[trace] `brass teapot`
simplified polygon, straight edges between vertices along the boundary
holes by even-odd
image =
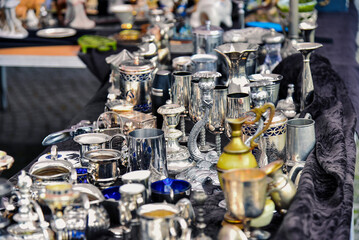
[[[224,152],[220,156],[217,165],[217,170],[219,179],[222,189],[222,180],[221,176],[225,171],[233,169],[254,168],[258,166],[255,158],[251,151],[253,149],[259,145],[253,141],[265,131],[267,130],[273,118],[275,113],[275,109],[273,103],[267,103],[259,107],[255,108],[248,112],[253,112],[257,117],[252,121],[253,118],[246,114],[246,116],[236,119],[226,119],[232,130],[232,138],[230,142],[224,148]],[[256,132],[250,140],[249,142],[251,146],[248,146],[243,142],[242,137],[242,124],[253,124],[261,119],[262,116],[269,108],[270,112],[268,119],[268,124],[264,126],[261,130]]]

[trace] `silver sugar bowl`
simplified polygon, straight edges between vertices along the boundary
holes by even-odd
[[[150,92],[151,90],[153,75],[155,68],[154,64],[150,60],[140,59],[137,55],[134,59],[126,60],[122,62],[119,66],[120,78],[120,82],[121,98],[125,99],[134,105],[134,110],[140,111],[146,113],[151,112],[152,107],[151,96]]]

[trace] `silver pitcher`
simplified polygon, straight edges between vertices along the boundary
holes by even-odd
[[[135,59],[126,60],[121,63],[119,67],[120,77],[120,88],[123,100],[125,99],[134,105],[134,110],[140,111],[146,113],[151,112],[151,99],[150,95],[152,83],[153,76],[153,72],[155,69],[155,67],[151,61],[142,59],[135,57]]]
[[[228,80],[228,90],[229,94],[239,92],[245,93],[249,93],[249,87],[245,87],[249,82],[246,71],[246,64],[248,57],[251,52],[256,52],[258,49],[258,45],[249,43],[229,43],[218,46],[215,50],[218,53],[224,58],[228,66],[229,75]]]

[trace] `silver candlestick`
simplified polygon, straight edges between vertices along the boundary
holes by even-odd
[[[162,106],[158,110],[159,114],[163,115],[164,122],[167,126],[165,134],[165,137],[167,141],[166,145],[166,149],[167,163],[168,173],[173,176],[195,165],[194,161],[190,161],[190,155],[188,150],[186,146],[181,146],[178,141],[183,135],[183,134],[180,130],[176,129],[180,119],[180,114],[185,111],[185,107],[181,106],[177,104],[173,104],[169,101],[168,103]]]
[[[212,108],[213,104],[213,91],[215,87],[215,79],[221,76],[221,74],[217,72],[200,71],[195,73],[192,77],[199,78],[199,87],[201,91],[202,101],[202,108],[204,112],[204,117],[199,121],[195,124],[190,133],[188,143],[188,149],[190,153],[192,159],[197,162],[205,160],[205,154],[201,153],[197,145],[197,139],[199,134],[204,126],[208,123],[209,119],[209,113]]]
[[[314,88],[312,76],[310,66],[310,58],[312,51],[313,51],[323,46],[322,44],[318,43],[302,42],[304,43],[296,43],[295,48],[299,51],[300,51],[303,57],[303,61],[302,82],[301,92],[300,107],[300,111],[303,111],[305,107],[309,105],[311,102],[313,98]]]

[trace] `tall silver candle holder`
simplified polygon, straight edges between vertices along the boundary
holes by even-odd
[[[305,107],[309,105],[313,99],[314,89],[313,81],[310,66],[310,57],[312,52],[317,49],[323,46],[323,45],[319,43],[304,42],[302,43],[296,43],[295,48],[299,51],[300,51],[303,57],[303,61],[302,82],[301,92],[300,107],[300,111],[303,111]]]
[[[221,74],[217,72],[199,71],[201,72],[197,72],[192,76],[199,79],[199,87],[201,91],[202,106],[200,107],[204,110],[204,115],[202,119],[195,124],[190,133],[188,143],[188,149],[190,153],[192,159],[197,162],[201,161],[206,159],[206,154],[202,153],[199,149],[197,144],[197,140],[198,136],[202,129],[209,121],[209,113],[212,108],[213,104],[213,91],[215,87],[215,79],[221,76]]]
[[[167,128],[165,133],[165,137],[167,141],[166,145],[167,167],[169,175],[175,175],[191,167],[196,163],[190,160],[190,154],[186,146],[181,146],[178,141],[182,136],[183,132],[175,128],[179,124],[181,113],[185,112],[185,107],[177,104],[172,104],[169,100],[168,103],[162,106],[158,109],[158,113],[162,115]]]

